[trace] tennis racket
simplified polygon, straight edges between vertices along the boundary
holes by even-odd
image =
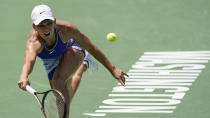
[[[38,92],[30,86],[28,85],[27,84],[26,89],[27,91],[32,94],[38,103],[41,109],[42,113],[44,117],[45,118],[66,118],[66,102],[64,96],[63,97],[62,93],[55,89],[53,89],[43,92]],[[42,96],[42,100],[40,100],[38,96]]]

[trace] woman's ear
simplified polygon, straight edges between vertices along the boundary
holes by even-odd
[[[33,29],[36,31],[37,31],[35,24],[32,24]]]

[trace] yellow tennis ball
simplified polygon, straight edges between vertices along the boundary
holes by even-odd
[[[108,33],[107,36],[107,40],[111,42],[112,42],[116,41],[117,37],[115,33]]]

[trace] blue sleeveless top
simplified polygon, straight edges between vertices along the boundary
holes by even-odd
[[[50,49],[48,49],[46,42],[40,37],[39,41],[40,40],[41,40],[43,45],[43,47],[42,51],[38,54],[36,55],[43,61],[43,65],[44,65],[47,72],[48,74],[51,71],[58,65],[60,56],[63,54],[67,47],[67,43],[64,43],[61,39],[57,30],[55,28],[54,32],[55,36],[55,42],[52,48]]]
[[[65,52],[66,48],[73,48],[79,50],[81,50],[85,56],[85,50],[83,49],[74,41],[71,39],[67,41],[69,42],[64,43],[61,39],[59,34],[57,30],[55,28],[54,32],[55,36],[55,43],[54,43],[52,48],[50,49],[48,48],[46,43],[45,40],[43,40],[40,36],[40,39],[39,39],[42,43],[43,44],[43,48],[41,52],[38,54],[36,55],[43,61],[43,65],[45,66],[46,71],[48,74],[48,79],[51,80],[52,80],[53,74],[55,70],[56,67],[58,66],[61,55]]]
[[[51,59],[56,58],[62,54],[63,54],[67,46],[67,43],[64,43],[61,39],[57,31],[56,32],[56,28],[54,32],[55,36],[55,41],[53,47],[50,49],[48,49],[48,48],[45,41],[41,38],[39,39],[42,41],[43,45],[44,46],[42,50],[37,56],[41,58],[42,59]]]

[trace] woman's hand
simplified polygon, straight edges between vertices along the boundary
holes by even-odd
[[[26,77],[21,77],[18,82],[19,89],[20,88],[25,91],[26,91],[26,85],[30,85],[29,79]]]
[[[128,76],[126,73],[121,70],[117,68],[114,68],[113,73],[112,71],[112,75],[121,83],[121,85],[125,86],[125,76],[129,77]]]

